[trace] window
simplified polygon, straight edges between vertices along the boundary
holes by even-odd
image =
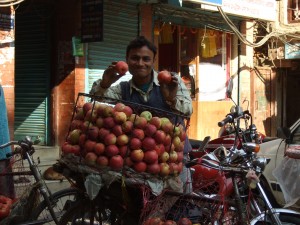
[[[296,23],[300,22],[300,0],[288,0],[287,3],[288,4],[287,7],[287,14],[288,18],[287,18],[289,23]]]

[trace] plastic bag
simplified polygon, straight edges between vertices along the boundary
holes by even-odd
[[[300,201],[300,160],[287,157],[285,157],[281,162],[275,169],[273,172],[273,175],[277,180],[283,192],[284,198],[286,203],[285,207],[288,207],[294,205],[299,199]]]

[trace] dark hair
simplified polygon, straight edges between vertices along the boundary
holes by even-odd
[[[148,40],[143,36],[138,36],[133,40],[131,41],[127,47],[126,53],[126,57],[128,57],[129,51],[132,49],[143,48],[141,47],[146,46],[154,53],[154,57],[156,56],[157,50],[156,46]]]

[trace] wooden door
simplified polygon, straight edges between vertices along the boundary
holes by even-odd
[[[275,72],[270,68],[254,68],[251,73],[251,84],[250,88],[251,92],[251,108],[250,110],[253,116],[253,123],[257,126],[257,130],[262,133],[266,134],[268,136],[274,136],[276,135],[275,118],[275,101],[274,103],[275,95],[275,87],[274,89],[275,82],[274,80],[275,76]]]

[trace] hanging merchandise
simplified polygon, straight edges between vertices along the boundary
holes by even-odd
[[[171,24],[164,24],[162,28],[162,30],[160,34],[161,38],[160,36],[161,44],[173,44],[173,34],[176,28],[176,26],[173,27]]]
[[[199,37],[198,41],[200,41],[201,56],[204,58],[209,58],[213,57],[217,55],[217,50],[216,39],[217,37],[214,31],[209,29],[204,29],[204,31],[198,33],[200,34]]]

